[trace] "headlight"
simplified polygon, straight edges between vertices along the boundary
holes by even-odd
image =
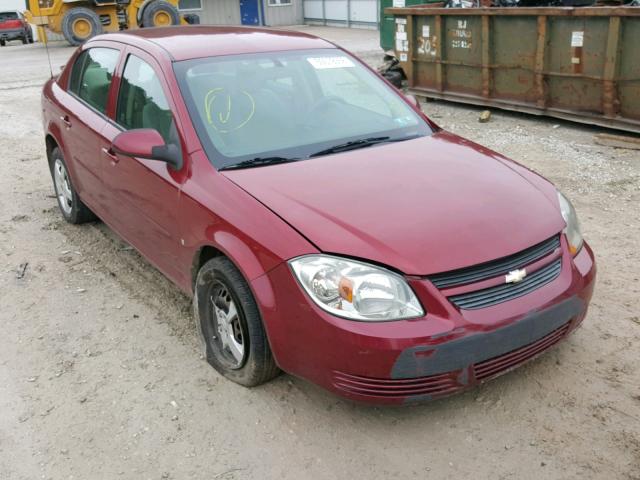
[[[580,229],[578,218],[574,208],[571,203],[562,193],[558,192],[558,195],[561,213],[566,223],[566,227],[563,231],[566,235],[571,253],[574,255],[580,250],[583,244],[583,238]]]
[[[363,263],[325,255],[310,255],[290,260],[289,264],[302,286],[317,305],[334,315],[356,320],[373,321],[385,321],[411,318],[423,316],[424,312],[414,293],[402,277],[386,269]]]

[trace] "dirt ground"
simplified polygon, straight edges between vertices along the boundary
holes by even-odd
[[[640,170],[640,151],[595,146],[592,136],[602,130],[558,121],[494,111],[490,123],[478,124],[478,109],[438,102],[424,104],[425,111],[445,128],[498,150],[550,178],[572,199],[581,218],[584,234],[596,253],[599,271],[595,295],[583,327],[558,347],[520,369],[465,394],[424,405],[392,409],[365,407],[344,401],[288,374],[251,391],[223,379],[200,358],[188,300],[104,225],[70,226],[59,215],[45,158],[40,115],[40,86],[49,74],[43,47],[13,44],[0,50],[0,149],[4,172],[0,177],[0,479],[379,479],[383,478],[574,479],[640,479]],[[376,58],[374,34],[312,29],[346,44],[371,59]],[[54,70],[65,61],[72,49],[51,45]]]

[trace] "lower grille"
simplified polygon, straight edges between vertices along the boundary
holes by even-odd
[[[504,284],[480,290],[452,296],[448,298],[453,304],[462,309],[477,309],[484,308],[504,302],[527,294],[549,283],[559,276],[561,269],[561,258],[525,277],[521,282]]]
[[[345,392],[360,395],[391,398],[421,395],[441,395],[453,393],[463,387],[456,379],[459,372],[452,372],[424,377],[409,379],[380,379],[353,375],[335,371],[334,376],[334,383],[335,387]]]
[[[530,344],[502,355],[474,364],[475,375],[477,380],[483,380],[499,374],[507,370],[515,367],[547,349],[559,342],[567,333],[569,329],[569,322],[536,341]]]

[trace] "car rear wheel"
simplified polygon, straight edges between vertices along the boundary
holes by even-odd
[[[97,13],[87,8],[81,7],[74,7],[66,12],[62,20],[62,32],[66,40],[73,46],[77,46],[85,42],[94,36],[101,34],[103,30],[101,21]]]
[[[180,25],[180,19],[178,11],[173,5],[163,0],[155,0],[147,5],[144,10],[142,16],[142,27],[157,27],[175,25]]]
[[[59,148],[54,148],[50,156],[50,168],[53,179],[56,196],[60,210],[66,221],[72,224],[79,224],[88,222],[97,219],[92,211],[82,202],[74,188],[69,175],[65,161]]]
[[[257,386],[270,380],[280,373],[272,354],[257,305],[248,285],[239,271],[226,257],[216,257],[203,264],[197,276],[194,295],[194,313],[207,361],[220,373],[234,382],[249,387]]]
[[[4,47],[6,43],[5,40],[0,40],[0,46],[3,47]]]
[[[23,44],[27,44],[28,42],[28,37],[26,33],[21,39],[21,40]]]

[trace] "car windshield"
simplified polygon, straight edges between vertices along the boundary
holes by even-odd
[[[19,17],[17,13],[18,12],[0,12],[0,23],[5,21],[12,20],[17,20]]]
[[[219,168],[242,165],[243,169],[257,159],[256,165],[267,164],[266,160],[284,161],[298,159],[390,141],[400,141],[430,134],[432,128],[393,89],[352,57],[337,49],[307,50],[215,57],[177,62],[174,66],[180,87],[200,138],[212,163]]]

